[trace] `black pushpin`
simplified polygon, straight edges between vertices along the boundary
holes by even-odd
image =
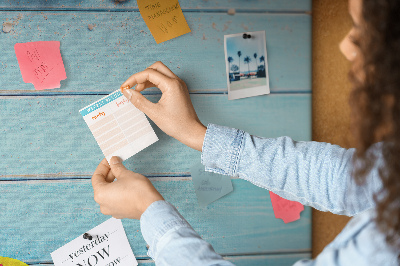
[[[92,240],[93,238],[93,236],[89,235],[91,234],[86,233],[84,234],[83,235],[84,240],[85,239]]]
[[[250,39],[251,37],[251,35],[249,34],[244,33],[243,36],[244,39]]]

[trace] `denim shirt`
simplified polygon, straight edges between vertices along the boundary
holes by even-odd
[[[382,163],[379,152],[375,167],[368,176],[363,186],[357,185],[351,176],[354,149],[346,149],[326,143],[312,142],[297,142],[288,137],[272,138],[262,138],[250,135],[240,130],[209,124],[204,140],[201,159],[207,171],[238,177],[273,192],[286,199],[296,201],[323,211],[350,216],[354,216],[339,235],[313,260],[302,260],[295,263],[296,266],[315,265],[329,266],[334,265],[398,265],[397,260],[398,252],[385,243],[385,237],[378,229],[374,221],[375,207],[373,196],[382,186],[377,170]],[[165,201],[156,201],[142,215],[140,221],[143,237],[150,247],[148,254],[159,265],[234,265],[215,253],[211,245],[202,239],[172,205]],[[379,143],[374,150],[379,150]]]

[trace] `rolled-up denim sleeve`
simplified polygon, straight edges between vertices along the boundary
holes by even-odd
[[[209,124],[207,130],[203,144],[202,157],[202,162],[206,170],[217,173],[241,178],[261,187],[269,190],[286,199],[296,201],[323,211],[329,211],[333,213],[351,216],[375,206],[373,195],[380,189],[381,185],[377,168],[372,170],[363,186],[358,186],[351,176],[352,168],[352,158],[356,149],[346,149],[328,143],[295,141],[289,137],[269,138],[262,138],[251,135],[241,130]]]
[[[155,260],[156,265],[234,265],[223,259],[220,255],[216,253],[211,245],[202,239],[176,209],[176,208],[169,203],[163,200],[152,203],[141,216],[140,221],[142,235],[149,246],[148,255]]]

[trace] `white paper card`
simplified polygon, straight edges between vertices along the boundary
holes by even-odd
[[[84,239],[83,234],[50,254],[52,258],[55,266],[114,266],[118,265],[125,266],[134,266],[138,265],[125,233],[121,220],[113,218],[111,218],[87,232],[89,234],[94,237],[92,240]]]
[[[112,156],[117,156],[125,160],[147,147],[156,142],[158,138],[151,126],[144,113],[139,110],[118,90],[87,106],[79,111],[88,126],[101,149],[108,162]]]

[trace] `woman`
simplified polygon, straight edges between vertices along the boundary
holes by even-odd
[[[159,61],[144,71],[133,75],[122,86],[124,95],[150,118],[166,133],[192,148],[202,151],[202,161],[207,170],[238,177],[270,190],[287,199],[294,200],[321,210],[351,216],[356,215],[330,245],[314,260],[299,261],[295,265],[398,265],[400,245],[400,147],[400,24],[398,18],[400,11],[400,0],[350,0],[349,9],[353,22],[353,27],[340,45],[341,52],[352,64],[351,78],[354,87],[351,100],[354,122],[354,133],[358,142],[357,149],[345,149],[325,143],[309,142],[296,142],[287,137],[268,139],[251,136],[243,131],[210,124],[207,128],[200,122],[191,103],[185,83]],[[102,213],[119,218],[140,219],[143,237],[150,246],[149,254],[159,265],[232,265],[221,258],[190,226],[174,207],[165,201],[145,176],[128,171],[117,157],[112,157],[110,165],[103,159],[92,178],[95,199],[100,205]],[[161,89],[163,95],[158,103],[150,103],[140,92],[153,85]],[[129,89],[136,85],[136,90]],[[116,176],[118,181],[112,182]]]

